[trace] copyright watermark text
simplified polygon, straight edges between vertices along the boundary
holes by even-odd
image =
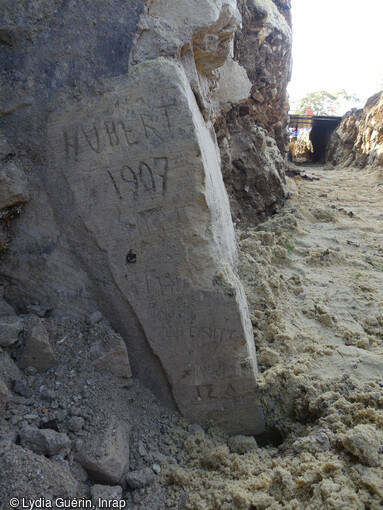
[[[127,509],[127,502],[123,500],[107,500],[99,498],[96,503],[95,503],[88,499],[82,498],[73,498],[67,499],[61,498],[57,498],[53,500],[44,498],[33,499],[25,498],[11,498],[9,501],[9,505],[10,509],[29,510],[61,509],[89,509],[93,510],[100,509],[119,509],[117,510]]]

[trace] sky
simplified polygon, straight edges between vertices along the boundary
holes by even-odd
[[[288,87],[291,109],[294,110],[294,103],[311,91],[324,90],[330,93],[345,89],[348,94],[356,94],[362,101],[361,107],[369,97],[383,88],[383,0],[292,0],[293,32],[293,64],[292,79]]]

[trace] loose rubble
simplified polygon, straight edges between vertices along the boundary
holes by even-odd
[[[161,485],[161,465],[178,463],[172,456],[172,442],[168,434],[171,428],[179,424],[180,418],[157,401],[155,397],[137,381],[131,378],[131,371],[126,349],[120,336],[114,332],[101,316],[95,320],[67,318],[38,319],[39,328],[36,332],[36,315],[18,315],[4,301],[0,305],[16,316],[25,325],[16,343],[3,348],[0,352],[0,435],[1,439],[0,466],[7,474],[0,481],[1,501],[17,496],[36,498],[46,494],[47,498],[67,497],[88,498],[98,502],[99,499],[124,499],[131,508],[153,508],[161,508],[166,505],[167,493],[166,486]],[[19,369],[32,331],[42,335],[45,347],[49,338],[49,351],[54,353],[54,364],[39,372],[41,358],[34,357],[35,365]],[[138,486],[134,482],[137,473],[145,474]],[[116,354],[120,356],[122,369],[116,370]],[[32,464],[35,475],[28,479],[27,472]]]
[[[149,468],[145,468],[143,469],[129,472],[126,478],[128,485],[133,489],[142,488],[147,486],[154,482],[155,476],[153,470]]]

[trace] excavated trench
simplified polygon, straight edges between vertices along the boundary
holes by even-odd
[[[192,8],[189,2],[131,1],[112,0],[99,9],[72,2],[19,2],[17,13],[11,0],[5,0],[7,25],[0,32],[7,84],[0,110],[0,495],[1,502],[77,497],[84,501],[114,501],[130,509],[249,510],[256,508],[382,508],[383,424],[382,380],[383,298],[382,173],[374,169],[322,168],[328,141],[333,165],[382,162],[381,132],[370,112],[343,120],[341,128],[331,137],[341,118],[304,116],[308,126],[299,148],[308,162],[304,174],[284,161],[292,41],[290,0],[202,1]],[[368,105],[381,118],[378,95]]]
[[[326,149],[328,143],[331,135],[336,128],[339,124],[341,119],[337,117],[331,117],[326,119],[322,117],[316,118],[312,118],[312,126],[310,134],[310,140],[313,146],[314,151],[313,154],[313,162],[316,163],[324,162]]]
[[[323,163],[325,159],[326,148],[329,142],[331,135],[341,122],[341,117],[325,116],[291,115],[289,126],[296,131],[290,142],[289,152],[291,153],[294,162],[304,162]]]

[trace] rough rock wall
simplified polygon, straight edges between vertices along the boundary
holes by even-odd
[[[359,110],[352,111],[346,114],[338,128],[332,135],[327,149],[326,160],[334,165],[347,166],[354,165],[362,168],[366,166],[383,166],[383,92],[380,92],[368,99],[364,108]]]
[[[77,101],[84,93],[97,94],[108,88],[107,80],[128,72],[128,56],[132,46],[144,1],[128,3],[118,0],[111,3],[97,2],[19,1],[16,9],[13,1],[4,2],[1,41],[1,126],[7,148],[4,161],[13,160],[24,175],[24,184],[27,188],[29,201],[24,207],[21,216],[15,219],[7,233],[12,239],[9,249],[1,256],[1,270],[5,297],[24,313],[30,305],[49,306],[56,313],[69,313],[84,314],[100,308],[127,340],[136,339],[129,346],[137,365],[139,360],[145,359],[141,372],[150,386],[156,383],[162,371],[146,342],[142,328],[127,302],[122,308],[123,298],[108,270],[105,254],[96,247],[89,249],[93,244],[80,215],[70,203],[63,211],[57,208],[57,197],[71,201],[70,193],[61,176],[53,173],[47,158],[48,119],[50,112],[63,107],[70,101]]]
[[[277,146],[274,138],[267,134],[264,128],[256,125],[250,117],[238,115],[237,109],[233,108],[226,116],[221,118],[216,124],[217,137],[221,152],[222,170],[226,186],[231,202],[232,216],[243,225],[259,223],[275,212],[285,197],[284,179],[285,160]]]
[[[310,132],[302,132],[297,137],[293,137],[290,142],[290,150],[293,162],[306,162],[313,161],[313,151],[314,153],[313,145],[310,139]]]
[[[280,150],[284,153],[287,142],[287,136],[286,127],[288,123],[288,111],[289,107],[286,89],[291,75],[291,50],[292,34],[291,25],[290,0],[245,0],[241,2],[240,8],[243,20],[243,29],[237,33],[235,43],[235,57],[241,65],[245,68],[252,83],[252,87],[249,101],[250,109],[249,115],[255,120],[257,125],[263,128],[275,139]]]
[[[233,215],[243,223],[250,222],[254,224],[261,221],[274,212],[283,201],[285,195],[284,180],[285,155],[288,142],[287,131],[289,103],[286,90],[291,74],[291,54],[292,40],[290,0],[243,0],[238,3],[243,22],[242,28],[236,32],[234,48],[234,57],[246,71],[252,85],[249,98],[246,103],[235,107],[217,124],[218,141],[221,150],[223,174],[230,198]]]
[[[223,185],[219,150],[213,125],[232,125],[221,138],[221,151],[227,139],[231,173],[223,163],[223,174],[232,175],[235,168],[245,191],[249,187],[256,198],[249,203],[260,216],[274,207],[283,196],[283,159],[274,140],[283,145],[283,110],[272,116],[273,109],[286,104],[283,74],[273,78],[266,69],[273,54],[273,66],[284,56],[290,33],[283,5],[266,0],[238,4],[233,0],[182,2],[171,0],[89,2],[34,0],[15,3],[6,0],[1,35],[2,94],[0,107],[1,151],[1,243],[4,250],[0,262],[5,298],[22,312],[37,306],[54,314],[88,314],[99,309],[127,341],[133,372],[158,394],[175,403],[189,419],[221,425],[228,430],[254,432],[262,430],[263,420],[256,394],[256,370],[255,353],[246,300],[236,272],[237,252],[227,196]],[[257,128],[251,120],[261,116],[239,117],[231,105],[246,101],[251,89],[264,92],[263,108],[269,119]],[[245,46],[245,32],[234,46],[234,36],[241,26],[241,10],[245,23],[256,22],[256,59],[242,66],[238,55]],[[254,100],[244,107],[256,111]]]

